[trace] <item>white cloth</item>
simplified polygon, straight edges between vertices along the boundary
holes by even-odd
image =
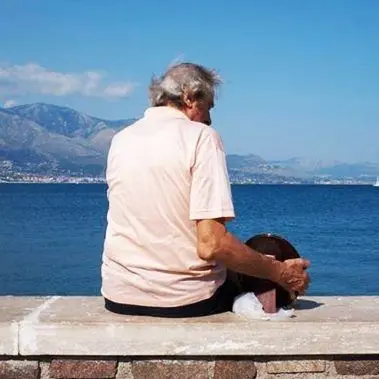
[[[281,308],[275,313],[267,313],[263,310],[263,306],[253,292],[247,292],[249,293],[244,293],[236,297],[234,301],[232,311],[235,313],[249,318],[263,320],[281,320],[289,318],[294,316],[294,309],[285,309]]]

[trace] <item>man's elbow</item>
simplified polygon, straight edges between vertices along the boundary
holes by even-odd
[[[217,261],[219,257],[220,253],[223,249],[223,240],[226,233],[226,229],[223,223],[219,220],[202,220],[197,223],[197,236],[198,240],[197,245],[197,250],[198,256],[202,259],[206,261]]]
[[[198,255],[202,260],[207,261],[212,261],[216,260],[218,250],[216,246],[206,245],[208,244],[200,244],[202,243],[198,244],[197,251]]]
[[[206,261],[218,261],[222,258],[224,250],[224,241],[225,237],[219,237],[221,238],[217,238],[203,242],[199,242],[197,248],[198,256],[202,259]]]

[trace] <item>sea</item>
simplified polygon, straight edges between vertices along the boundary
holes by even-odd
[[[244,242],[256,234],[269,232],[282,236],[291,242],[301,255],[311,260],[310,275],[312,280],[308,295],[379,295],[379,189],[372,186],[345,185],[232,185],[232,192],[237,218],[227,227]],[[106,223],[107,201],[105,184],[0,184],[0,295],[100,295],[100,266]]]

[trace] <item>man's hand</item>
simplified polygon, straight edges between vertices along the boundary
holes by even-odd
[[[282,263],[279,277],[277,283],[289,292],[290,292],[292,299],[299,295],[303,295],[307,289],[309,285],[310,279],[306,269],[310,266],[310,262],[308,260],[300,258],[286,260]]]

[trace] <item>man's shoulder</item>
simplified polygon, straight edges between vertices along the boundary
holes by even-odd
[[[131,132],[132,132],[134,128],[140,124],[143,119],[144,118],[139,118],[141,119],[138,119],[132,123],[128,125],[126,125],[119,130],[113,135],[112,140],[114,142],[120,139],[121,139],[127,135]]]
[[[218,150],[225,152],[223,141],[221,136],[217,130],[210,126],[200,122],[194,121],[187,119],[181,119],[178,126],[183,134],[188,136],[189,140],[195,141],[195,145],[210,146],[216,146]]]
[[[181,119],[180,122],[180,126],[187,129],[186,130],[195,132],[202,138],[209,138],[217,140],[221,139],[220,134],[212,127],[201,122],[195,121],[193,121],[189,119]]]
[[[201,132],[202,136],[207,137],[214,139],[218,139],[220,138],[220,134],[212,127],[205,124],[199,123],[202,127],[201,128]]]
[[[212,127],[205,125],[201,132],[200,139],[202,141],[206,144],[208,143],[216,145],[218,149],[223,150],[224,150],[223,142],[221,136],[217,130],[216,130]]]
[[[200,122],[189,120],[191,119],[181,119],[176,122],[179,128],[180,128],[190,133],[194,133],[200,135],[204,133],[202,132],[208,128],[208,126]]]

